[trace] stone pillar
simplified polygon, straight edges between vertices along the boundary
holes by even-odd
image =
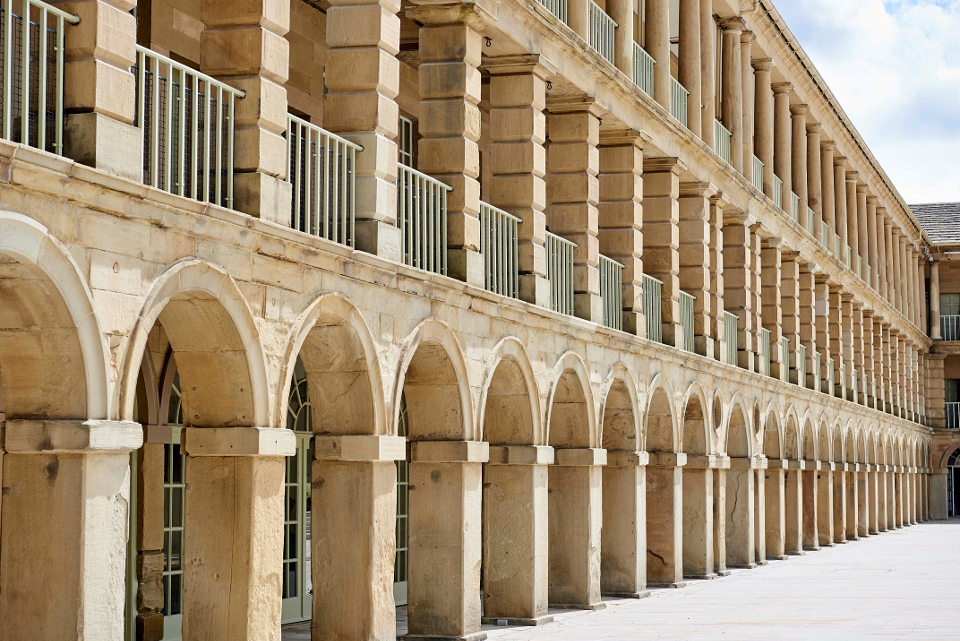
[[[859,227],[857,205],[857,195],[856,191],[857,183],[857,176],[856,172],[849,171],[844,173],[846,178],[845,184],[846,212],[847,225],[846,228],[847,244],[850,248],[849,268],[859,275],[857,271],[857,259],[860,254],[859,235]]]
[[[878,478],[880,487],[878,496],[879,508],[879,531],[888,531],[892,525],[892,509],[891,504],[892,498],[891,483],[891,466],[885,464],[878,466],[882,469]],[[885,452],[883,456],[888,456]]]
[[[649,465],[647,469],[647,508],[646,512],[647,550],[647,585],[683,587],[683,545],[682,468],[686,462],[686,455],[682,453],[653,453],[649,454]]]
[[[854,344],[853,311],[853,296],[843,291],[840,297],[839,331],[837,335],[839,339],[837,345],[839,349],[839,361],[843,363],[844,378],[841,382],[847,393],[844,398],[848,400],[855,400],[856,396],[854,392],[855,388],[854,379]]]
[[[752,289],[754,252],[753,248],[757,241],[751,227],[752,221],[746,217],[731,215],[724,223],[723,239],[724,245],[724,310],[738,316],[737,333],[739,366],[750,371],[756,371],[757,355],[759,349],[755,342],[759,310],[754,309],[754,297]]]
[[[315,638],[352,638],[385,641],[396,637],[396,617],[392,599],[393,567],[395,555],[396,501],[396,461],[406,458],[405,438],[386,436],[336,436],[316,435],[314,439],[315,459],[312,464],[312,563],[313,606],[312,631]]]
[[[764,482],[764,514],[766,558],[781,560],[786,558],[786,479],[785,472],[789,463],[784,459],[768,459]]]
[[[793,151],[791,147],[792,135],[792,121],[790,105],[790,93],[793,86],[789,83],[777,83],[772,85],[773,96],[774,126],[774,137],[773,166],[774,172],[782,181],[782,208],[788,215],[792,215],[792,194],[795,193],[793,182]],[[799,221],[801,225],[805,227],[805,210],[800,210],[804,215]]]
[[[896,309],[905,314],[905,296],[903,271],[904,239],[897,227],[891,228],[892,244],[892,260],[891,265],[893,269],[894,295],[894,304]]]
[[[757,565],[768,565],[766,549],[765,498],[765,472],[767,464],[767,459],[761,456],[756,459],[754,474],[754,555]]]
[[[755,72],[755,143],[756,155],[764,165],[763,172],[763,192],[768,198],[773,198],[774,156],[775,140],[774,142],[773,99],[771,83],[771,72],[773,65],[771,58],[753,60],[753,68]],[[789,191],[785,200],[789,202]]]
[[[847,541],[846,532],[846,517],[847,505],[846,501],[847,481],[846,463],[839,462],[834,464],[836,470],[833,474],[833,517],[834,543],[844,543]]]
[[[601,570],[600,542],[603,519],[601,466],[606,463],[606,451],[602,449],[557,449],[556,464],[549,470],[549,603],[553,607],[597,609],[601,602],[600,574]]]
[[[873,310],[864,307],[860,312],[863,319],[861,341],[861,349],[864,371],[864,405],[876,409],[876,375],[877,369],[874,356],[874,325]]]
[[[679,38],[678,79],[681,85],[689,91],[689,99],[687,115],[687,127],[695,136],[701,136],[701,124],[702,112],[700,98],[702,94],[701,75],[702,56],[701,55],[700,0],[679,0]],[[712,130],[712,121],[709,124]]]
[[[727,569],[726,558],[726,475],[729,468],[729,457],[723,456],[718,456],[714,473],[713,488],[714,492],[713,509],[713,534],[715,570],[717,576],[727,576],[732,573]]]
[[[814,355],[817,353],[817,304],[815,274],[819,269],[815,264],[805,264],[800,267],[797,284],[799,292],[799,311],[800,341],[806,348],[806,380],[799,383],[809,389],[819,391],[819,387],[816,383],[820,373],[817,367]]]
[[[489,460],[488,443],[465,441],[419,441],[411,444],[409,471],[410,484],[408,606],[409,635],[436,639],[447,638],[481,640],[481,613],[480,592],[482,465]]]
[[[821,547],[834,547],[834,513],[835,509],[834,498],[834,464],[828,461],[820,460],[817,478],[818,508],[817,513],[819,543]],[[820,457],[825,457],[827,453],[821,453]]]
[[[866,390],[863,383],[867,369],[865,364],[866,360],[864,348],[864,337],[865,323],[862,304],[857,299],[853,299],[852,304],[851,327],[852,325],[853,366],[856,370],[853,377],[853,395],[852,400],[857,403],[866,404]]]
[[[520,299],[547,309],[550,305],[550,290],[546,270],[545,230],[546,186],[546,154],[545,149],[546,121],[544,117],[546,78],[550,72],[539,55],[487,59],[484,66],[490,76],[490,143],[489,163],[491,178],[486,190],[491,204],[521,219],[518,229],[518,260]]]
[[[137,632],[136,641],[160,641],[164,634],[164,616],[162,612],[164,604],[163,578],[164,564],[164,481],[165,453],[164,444],[172,440],[172,431],[169,426],[153,425],[143,425],[143,446],[136,451],[135,481],[131,482],[131,498],[135,501],[136,509],[135,543],[137,552],[135,563],[137,579],[135,625]],[[0,448],[0,473],[2,473],[2,448]],[[133,496],[133,485],[136,489],[136,497]],[[0,421],[4,417],[0,411]]]
[[[828,240],[822,237],[822,224],[825,220],[823,205],[823,184],[821,154],[821,142],[822,126],[818,123],[806,124],[807,138],[807,185],[808,207],[814,211],[815,215],[813,236],[825,245]]]
[[[3,528],[0,538],[0,640],[61,641],[67,639],[118,639],[124,637],[125,583],[130,496],[130,453],[143,445],[142,429],[138,423],[99,420],[55,421],[6,419],[2,487]]]
[[[927,399],[927,417],[930,427],[942,429],[946,427],[944,374],[945,354],[930,353],[927,357],[928,368],[927,379],[928,386]]]
[[[890,336],[889,325],[882,323],[880,334],[880,345],[881,359],[883,364],[882,373],[882,377],[884,397],[884,405],[883,409],[888,413],[893,412],[893,391],[895,387],[892,379],[893,373],[891,366]]]
[[[569,0],[567,4],[567,11],[566,24],[581,38],[585,41],[589,42],[590,35],[589,16],[589,3],[585,0]]]
[[[880,290],[879,284],[880,264],[879,244],[877,220],[877,198],[871,195],[867,195],[867,231],[868,261],[871,267],[870,282],[867,284],[876,291]]]
[[[752,47],[757,37],[750,31],[743,31],[741,34],[740,43],[742,91],[743,119],[743,174],[749,178],[751,174],[755,143],[755,94],[756,84],[752,62]]]
[[[803,549],[815,551],[820,549],[818,525],[819,525],[818,508],[818,490],[819,462],[815,460],[804,460],[801,485],[802,497],[802,541]]]
[[[799,197],[799,208],[800,224],[804,229],[808,229],[808,209],[807,142],[806,121],[807,107],[804,103],[789,106],[791,118],[791,160],[790,164],[792,176],[791,182],[793,191]]]
[[[326,25],[326,41],[327,47],[324,80],[327,92],[324,101],[324,128],[347,138],[363,146],[364,152],[357,155],[356,178],[356,245],[358,249],[398,262],[402,259],[402,238],[396,223],[397,207],[398,148],[397,143],[399,111],[396,103],[400,82],[400,63],[396,57],[400,46],[400,2],[396,0],[369,0],[359,3],[348,0],[335,0],[327,10]],[[362,23],[366,28],[356,29]]]
[[[880,498],[881,488],[879,480],[880,476],[877,464],[870,464],[867,476],[868,492],[868,534],[872,535],[880,533]]]
[[[929,488],[931,503],[931,519],[946,519],[948,516],[947,493],[947,487],[949,470],[946,468],[936,468],[930,476]]]
[[[782,265],[781,252],[782,239],[774,238],[763,241],[763,248],[761,252],[761,283],[762,291],[761,300],[762,308],[761,325],[770,332],[770,349],[771,363],[770,376],[780,380],[789,380],[785,373],[789,371],[789,362],[783,363],[780,343],[783,332],[782,305],[781,294],[782,290],[781,269]]]
[[[663,282],[661,293],[662,321],[663,330],[662,335],[664,343],[678,347],[683,345],[679,317],[680,265],[679,242],[679,216],[680,174],[684,166],[677,158],[650,158],[644,160],[643,203],[643,252],[645,273]]]
[[[883,295],[890,304],[895,306],[894,288],[894,270],[892,263],[894,259],[893,244],[893,237],[892,233],[893,225],[892,221],[886,218],[885,210],[879,209],[879,215],[883,223],[883,243],[881,247],[883,251],[883,255],[881,259],[883,278]]]
[[[747,568],[756,567],[755,530],[755,485],[756,475],[753,469],[757,459],[730,457],[730,468],[726,473],[726,558],[728,567]]]
[[[287,128],[287,101],[285,84],[289,75],[289,44],[285,37],[289,29],[289,3],[282,0],[259,0],[242,5],[205,0],[201,4],[201,17],[205,27],[201,35],[201,71],[246,92],[245,97],[236,101],[234,128],[234,208],[246,214],[286,226],[291,224],[292,185],[285,180],[289,161],[286,141],[283,136]],[[332,52],[328,52],[327,77],[331,75],[329,66]],[[328,35],[336,32],[328,19]]]
[[[710,249],[712,230],[711,219],[711,199],[717,191],[711,183],[680,183],[679,200],[679,285],[681,290],[695,297],[694,304],[694,342],[696,354],[713,357],[716,325],[715,311],[711,305],[715,302],[711,292]]]
[[[671,69],[669,0],[647,0],[646,5],[646,33],[645,46],[647,53],[657,62],[654,66],[654,99],[669,112],[670,106],[670,85]]]
[[[743,118],[744,111],[742,70],[741,61],[741,35],[746,26],[742,17],[736,17],[720,21],[722,30],[721,113],[721,122],[731,134],[730,151],[731,164],[736,171],[743,173],[745,165],[743,154],[744,136],[745,132]]]
[[[702,114],[701,123],[701,138],[708,147],[716,149],[715,130],[714,123],[717,119],[716,104],[716,79],[717,71],[716,38],[717,24],[713,15],[713,0],[699,0],[700,56],[700,71]]]
[[[867,268],[870,264],[869,245],[869,220],[867,200],[868,191],[865,185],[856,185],[857,206],[857,210],[858,249],[861,260],[861,271],[858,275],[870,286],[870,279],[867,274]]]
[[[821,392],[830,393],[829,386],[830,375],[832,371],[832,365],[830,364],[831,352],[833,348],[830,338],[829,322],[830,318],[830,288],[825,275],[817,275],[815,279],[816,313],[815,319],[816,333],[816,346],[821,355],[820,362],[820,370]]]
[[[847,541],[855,541],[859,539],[860,507],[860,492],[859,475],[860,464],[847,462],[846,481],[846,516],[845,520],[846,534]]]
[[[801,365],[799,347],[802,343],[801,333],[801,291],[799,253],[787,251],[781,253],[780,281],[780,308],[782,335],[789,340],[789,362],[783,364],[788,375],[786,381],[805,387],[806,381],[800,381],[799,376]]]
[[[803,505],[803,473],[804,463],[801,459],[785,461],[784,482],[784,553],[790,555],[803,555],[803,524],[804,520]]]
[[[623,318],[623,330],[644,337],[646,330],[642,306],[643,246],[643,208],[642,204],[643,186],[643,158],[641,133],[631,130],[601,134],[599,157],[600,166],[599,185],[598,226],[599,252],[604,255],[625,265],[622,275]]]
[[[78,162],[127,179],[139,184],[142,180],[143,153],[142,130],[134,124],[136,105],[135,77],[130,71],[136,60],[136,0],[90,0],[83,2],[56,0],[51,3],[61,9],[79,16],[81,24],[64,27],[63,140],[63,155]]]
[[[282,571],[285,457],[296,455],[296,439],[292,431],[286,429],[249,427],[201,428],[188,427],[182,432],[181,449],[186,455],[185,476],[183,638],[188,639],[242,639],[270,638],[279,635],[281,615],[281,594],[279,578]]]
[[[607,0],[606,9],[610,16],[617,24],[614,34],[614,65],[630,79],[633,80],[633,57],[635,37],[635,21],[634,6],[632,0]]]
[[[548,100],[549,130],[547,197],[549,204],[547,215],[548,226],[551,231],[577,244],[574,254],[574,312],[576,316],[598,323],[602,321],[602,303],[599,290],[599,253],[597,208],[599,192],[598,174],[599,170],[599,122],[600,108],[591,97],[567,97],[554,102]]]
[[[821,146],[821,167],[823,220],[826,224],[827,237],[821,240],[832,254],[837,255],[838,259],[842,259],[836,246],[835,237],[839,230],[836,217],[836,179],[834,158],[835,144],[830,141],[822,141]],[[843,182],[841,181],[839,189],[843,189]]]
[[[847,342],[843,338],[843,329],[844,309],[850,305],[848,301],[845,306],[843,299],[844,291],[840,286],[830,284],[828,292],[829,305],[828,328],[831,354],[833,359],[833,379],[835,384],[834,395],[840,398],[845,398],[846,378],[844,374],[846,369],[847,355],[845,348]]]
[[[710,230],[709,259],[710,283],[710,308],[714,315],[713,323],[715,340],[713,357],[719,361],[723,361],[726,352],[723,327],[724,307],[723,220],[723,208],[722,193],[710,198],[710,214],[709,218]]]
[[[713,539],[714,531],[713,517],[714,507],[714,473],[713,468],[718,458],[714,456],[690,455],[682,472],[682,495],[683,520],[682,551],[683,574],[684,578],[713,578],[715,574],[714,543]]]
[[[603,495],[603,523],[601,547],[601,593],[609,596],[636,598],[646,595],[647,568],[646,503],[646,467],[649,458],[646,452],[626,452],[610,451],[602,473]]]

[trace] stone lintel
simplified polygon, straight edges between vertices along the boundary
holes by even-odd
[[[760,457],[730,457],[730,469],[736,470],[759,469],[767,469],[767,459]]]
[[[646,466],[649,462],[649,454],[644,451],[611,451],[607,450],[607,461],[606,465],[609,467],[641,467]]]
[[[692,182],[681,182],[679,194],[680,197],[696,197],[711,198],[718,190],[714,184],[705,181],[699,182],[694,181]]]
[[[556,449],[556,459],[555,464],[559,466],[598,466],[607,464],[607,450],[599,448],[572,448],[570,449]]]
[[[554,463],[555,459],[554,447],[545,446],[507,445],[509,446],[489,446],[489,463],[504,465],[549,465]]]
[[[547,111],[552,114],[575,113],[579,113],[586,112],[598,118],[602,117],[606,111],[604,107],[599,103],[595,97],[581,94],[582,95],[554,96],[547,97]]]
[[[767,461],[767,469],[783,469],[785,470],[790,469],[790,461],[786,459],[768,458]]]
[[[861,464],[860,467],[860,471],[865,472],[870,472],[875,471],[876,466],[871,464]]]
[[[9,453],[108,453],[129,452],[140,448],[143,443],[143,432],[140,424],[132,421],[91,420],[84,421],[54,420],[9,420],[5,420],[4,450]]]
[[[653,139],[650,134],[643,130],[629,129],[608,130],[600,131],[599,146],[617,146],[634,145],[641,149],[647,144],[651,143]]]
[[[810,469],[810,462],[802,460],[790,460],[786,461],[787,466],[786,469],[793,470],[799,470]]]
[[[411,462],[454,463],[486,463],[489,459],[489,443],[477,441],[417,441],[412,443],[410,458]]]
[[[189,456],[197,457],[202,456],[225,457],[240,456],[293,456],[296,452],[296,437],[293,431],[288,429],[264,427],[241,427],[207,428],[188,427],[182,431],[181,449]]]
[[[682,159],[675,157],[668,157],[648,158],[644,157],[643,173],[654,173],[671,172],[679,175],[688,169],[687,165]]]
[[[687,455],[685,467],[692,469],[729,469],[730,465],[730,457],[719,455]]]
[[[324,460],[365,462],[382,461],[391,461],[406,460],[406,438],[399,436],[373,435],[318,435],[314,437],[315,447],[315,460]]]
[[[650,452],[648,465],[654,467],[681,467],[687,464],[687,454],[680,452]]]
[[[837,467],[835,463],[826,461],[818,461],[818,469],[821,471],[836,471]]]

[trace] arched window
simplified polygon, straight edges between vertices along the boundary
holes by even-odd
[[[302,360],[298,357],[291,380],[287,412],[287,428],[295,432],[297,440],[296,455],[286,459],[284,515],[284,540],[282,590],[282,621],[286,623],[310,619],[312,612],[311,549],[312,479],[313,439],[312,408],[309,395],[307,375]]]
[[[957,448],[948,459],[947,470],[947,502],[948,516],[952,517],[960,515],[960,496],[958,496],[958,490],[960,490],[960,448]]]

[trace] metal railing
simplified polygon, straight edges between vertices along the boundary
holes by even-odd
[[[775,205],[782,210],[787,211],[783,205],[783,182],[778,176],[774,175],[773,180],[773,200]]]
[[[643,91],[649,96],[653,96],[654,91],[653,82],[654,73],[653,71],[656,61],[639,45],[635,41],[633,55],[633,82]]]
[[[676,79],[670,76],[670,109],[671,113],[683,126],[687,127],[687,114],[689,91],[680,84]]]
[[[538,0],[548,11],[560,20],[565,23],[567,22],[567,0]]]
[[[647,339],[657,342],[662,342],[662,304],[661,300],[662,290],[662,281],[643,273],[642,280],[643,311],[645,316]]]
[[[855,269],[859,278],[863,279],[863,264],[862,257],[858,254],[854,256]]]
[[[863,270],[864,268],[864,274],[863,279],[867,284],[868,286],[873,287],[872,274],[872,266],[869,264],[865,264]]]
[[[851,367],[850,382],[850,386],[851,398],[847,399],[857,403],[859,402],[859,386],[858,373],[856,367]]]
[[[839,374],[840,398],[847,400],[847,393],[848,389],[845,363],[841,360],[838,364]]]
[[[355,178],[356,154],[362,151],[362,147],[295,116],[288,115],[287,139],[289,164],[287,180],[292,184],[292,227],[297,230],[351,247],[355,246]]]
[[[588,0],[589,42],[590,46],[609,62],[614,65],[614,34],[617,23],[592,0]]]
[[[550,284],[551,298],[551,307],[554,311],[568,315],[572,315],[574,311],[574,285],[573,280],[574,250],[578,245],[552,233],[546,232],[547,277]]]
[[[827,361],[827,393],[831,396],[835,396],[835,384],[834,363],[834,359],[830,358]]]
[[[485,287],[488,291],[514,298],[519,297],[518,244],[518,229],[521,219],[506,212],[481,201],[480,206],[481,241],[480,251],[485,267]]]
[[[447,256],[447,194],[453,188],[404,164],[398,164],[398,213],[397,224],[401,231],[402,257],[405,264],[423,270],[446,275],[448,263]]]
[[[815,236],[816,214],[812,208],[807,207],[807,223],[806,227],[808,232],[811,236]]]
[[[806,375],[807,371],[806,364],[806,346],[802,344],[798,347],[797,362],[797,373],[798,371],[797,384],[801,387],[806,387]]]
[[[941,339],[944,341],[956,341],[960,340],[960,315],[941,315],[940,319],[941,325]]]
[[[760,373],[766,376],[770,376],[771,372],[771,362],[772,358],[771,347],[771,338],[770,331],[765,328],[761,328],[760,333]]]
[[[828,224],[824,221],[821,221],[821,235],[822,243],[829,252],[832,248],[831,246],[832,242]]]
[[[752,158],[752,163],[751,182],[757,189],[762,190],[763,188],[763,174],[764,164],[755,154]]]
[[[137,44],[137,64],[132,70],[136,78],[136,124],[143,132],[143,183],[178,195],[231,208],[233,204],[234,156],[234,116],[236,99],[243,98],[246,93]]]
[[[842,259],[842,255],[841,251],[842,247],[842,240],[839,234],[834,234],[834,247],[833,252],[836,257]]]
[[[814,380],[814,391],[822,391],[822,381],[821,358],[821,354],[818,352],[814,352],[813,356]]]
[[[694,308],[695,296],[680,290],[679,295],[680,325],[683,337],[683,343],[682,348],[686,351],[691,352],[695,352],[694,317]]]
[[[844,261],[848,267],[853,268],[853,254],[851,246],[847,245],[845,253],[843,257]]]
[[[622,330],[623,308],[622,283],[622,274],[624,265],[603,255],[599,255],[600,291],[603,310],[603,324],[613,329]]]
[[[785,336],[781,338],[780,345],[781,367],[780,376],[780,380],[784,382],[789,382],[790,356],[790,342],[789,338]]]
[[[0,10],[0,84],[2,88],[2,108],[0,112],[0,138],[58,154],[63,153],[64,50],[65,24],[77,24],[80,18],[38,0],[3,0]]]
[[[960,402],[947,402],[945,405],[945,425],[947,429],[960,429]]]
[[[799,196],[795,193],[791,191],[791,207],[790,211],[793,218],[798,224],[802,224],[800,217],[800,200]]]
[[[737,346],[739,317],[729,312],[723,311],[723,333],[725,344],[725,363],[736,366],[738,363],[738,344]]]
[[[730,163],[731,153],[731,143],[732,133],[719,121],[715,119],[715,149],[717,153],[725,162]]]

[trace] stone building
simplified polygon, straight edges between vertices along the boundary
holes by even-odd
[[[937,378],[946,342],[931,353],[925,290],[931,242],[769,0],[429,0],[243,0],[93,0],[45,4],[39,0],[3,0],[0,172],[0,641],[278,639],[281,623],[311,619],[313,639],[390,639],[396,635],[395,607],[406,603],[413,637],[479,639],[483,617],[536,625],[549,618],[547,605],[598,608],[603,595],[640,596],[650,585],[675,585],[925,520],[945,494],[927,418],[942,420]]]

